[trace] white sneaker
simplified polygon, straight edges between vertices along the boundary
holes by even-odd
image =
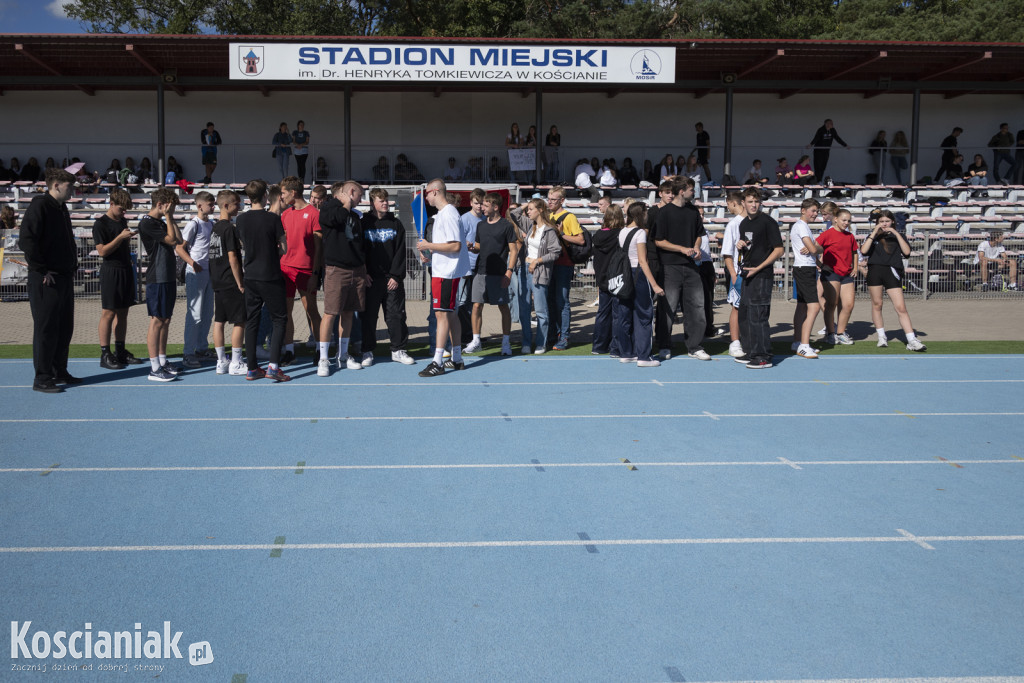
[[[887,348],[888,346],[887,338],[883,337],[879,337],[877,343],[877,347],[880,348]]]
[[[506,341],[502,343],[501,352],[501,356],[511,356],[512,354],[510,343]]]
[[[363,368],[363,365],[352,356],[350,354],[345,361],[347,369],[354,370],[358,370]]]
[[[816,359],[819,357],[815,350],[808,345],[799,344],[796,351],[796,355],[803,358],[810,359]]]
[[[906,348],[910,351],[926,351],[926,346],[918,339],[916,338],[907,343]]]
[[[482,348],[482,343],[477,339],[473,339],[470,343],[465,346],[463,350],[464,353],[474,353],[478,351]]]
[[[368,352],[363,354],[360,364],[362,368],[367,368],[372,366],[374,362],[374,357],[372,353]]]
[[[230,362],[226,359],[222,361],[218,360],[216,367],[216,374],[220,375],[227,374],[229,370]]]
[[[442,358],[447,359],[451,358],[451,352],[450,350],[446,348],[443,352]]]
[[[691,353],[687,353],[689,357],[704,361],[710,361],[711,357],[704,349],[698,348],[697,350]]]
[[[415,364],[415,360],[404,350],[391,352],[391,358],[393,362],[398,362],[404,365],[410,365]]]
[[[330,359],[326,358],[321,358],[318,363],[317,374],[320,377],[329,377],[331,373],[331,363]]]
[[[824,327],[817,331],[817,336],[822,336],[827,334],[827,327]]]
[[[671,359],[672,355],[670,349],[660,349],[658,353],[658,357],[661,361],[665,361]]]
[[[243,362],[236,363],[232,361],[229,366],[229,375],[234,376],[243,376],[247,375],[248,370],[247,365]]]
[[[848,334],[844,332],[835,335],[835,339],[838,344],[845,345],[853,345],[854,343],[852,339]]]
[[[634,363],[638,361],[637,357],[621,357],[619,360],[620,363],[624,363],[626,364],[630,363]]]
[[[637,360],[637,367],[659,367],[661,363],[656,359],[650,359],[648,360]]]
[[[535,355],[541,355],[545,353],[546,351],[547,350],[543,347],[539,347],[535,349],[534,354]]]
[[[742,348],[740,340],[735,340],[730,343],[728,353],[730,356],[736,358],[745,354]]]

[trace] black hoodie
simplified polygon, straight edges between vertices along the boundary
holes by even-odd
[[[594,252],[593,256],[595,275],[595,281],[600,283],[606,281],[606,270],[608,261],[612,253],[621,248],[618,241],[619,229],[613,230],[603,228],[593,233],[593,242]]]
[[[402,282],[406,274],[406,231],[403,225],[392,212],[388,212],[379,220],[371,210],[362,217],[363,234],[367,244],[367,267],[369,275],[374,278],[388,276]]]
[[[353,269],[363,266],[366,262],[366,243],[364,238],[362,225],[358,216],[347,208],[336,198],[331,197],[324,202],[320,209],[319,220],[322,230],[324,265]]]

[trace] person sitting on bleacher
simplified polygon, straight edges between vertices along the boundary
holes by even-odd
[[[992,287],[990,277],[1006,272],[1010,282],[1006,288],[1010,290],[1017,291],[1017,260],[1007,256],[1005,247],[1001,245],[1005,237],[1001,230],[994,230],[990,232],[989,239],[980,243],[977,249],[973,263],[975,267],[980,267],[983,291],[986,291]]]
[[[759,159],[754,159],[751,168],[747,171],[743,177],[742,182],[743,185],[753,184],[762,185],[768,182],[768,178],[764,176],[762,169],[762,161]]]
[[[631,157],[624,157],[622,166],[618,171],[619,182],[623,185],[639,185],[640,179],[637,170],[633,165]]]
[[[963,177],[965,182],[971,185],[988,185],[988,167],[982,155],[977,153],[974,157],[974,162],[968,166],[967,170]]]

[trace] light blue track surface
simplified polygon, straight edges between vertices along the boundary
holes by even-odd
[[[190,642],[209,641],[215,661],[195,668],[182,660],[128,660],[128,679],[151,678],[133,665],[164,665],[160,680],[246,680],[645,681],[1022,677],[1024,668],[1024,358],[916,356],[788,358],[769,371],[753,372],[720,357],[709,363],[677,358],[652,371],[587,357],[470,360],[467,370],[427,381],[394,362],[318,379],[309,365],[289,369],[296,381],[281,386],[199,371],[169,385],[147,382],[144,373],[101,373],[95,361],[72,363],[88,382],[57,397],[32,393],[29,361],[0,361],[0,622],[5,652],[12,620],[46,631],[154,629],[170,621],[184,656]],[[60,663],[94,665],[74,680],[111,680],[95,666],[107,660],[64,660]],[[25,679],[5,665],[0,680]]]

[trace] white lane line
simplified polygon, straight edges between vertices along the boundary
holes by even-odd
[[[896,536],[804,537],[696,538],[640,539],[610,539],[466,541],[328,543],[287,544],[288,551],[303,550],[390,550],[489,548],[612,546],[749,545],[800,544],[895,543],[948,542],[1024,542],[1024,535],[933,536],[909,538],[901,534]],[[261,544],[203,545],[133,545],[111,546],[36,546],[0,547],[0,553],[125,552],[239,550],[272,550],[281,546],[265,543]]]
[[[713,681],[691,682],[692,683],[1024,683],[1024,676],[980,676],[976,677],[926,677],[904,678],[846,678],[824,679],[781,679],[777,680]]]
[[[14,419],[10,418],[0,419],[0,424],[69,423],[106,423],[209,422],[320,422],[339,421],[343,422],[372,421],[429,421],[434,422],[455,421],[519,420],[614,419],[642,419],[739,418],[743,419],[760,418],[827,418],[894,417],[904,419],[907,415],[895,412],[871,413],[765,413],[717,414],[710,416],[702,412],[698,414],[608,414],[528,415],[480,415],[476,416],[458,415],[423,416],[290,416],[212,417],[208,416],[190,417],[162,417],[146,418],[128,417],[50,418]],[[1024,412],[915,412],[914,417],[1013,417],[1024,416]]]
[[[302,469],[306,471],[440,470],[556,468],[592,468],[619,467],[621,462],[544,463],[539,461],[528,463],[402,464],[303,465]],[[239,465],[87,467],[12,467],[0,468],[0,474],[49,472],[50,474],[85,473],[146,472],[293,471],[297,468],[295,464],[285,465]],[[638,467],[761,467],[782,466],[800,469],[806,466],[842,466],[855,465],[878,466],[940,465],[949,464],[938,460],[862,461],[796,461],[780,458],[773,461],[715,461],[693,462],[645,462],[631,461],[631,465]],[[980,460],[959,461],[965,465],[1002,464],[1024,465],[1024,460],[1012,459],[986,459]]]
[[[706,410],[702,413],[714,421],[719,421],[719,418],[715,415],[710,412]]]
[[[254,384],[228,380],[224,382],[210,383],[189,382],[187,374],[182,381],[164,384],[156,384],[151,382],[130,384],[106,381],[76,386],[74,390],[142,388],[156,390],[200,388],[244,389],[249,390],[259,386],[318,388],[337,387],[353,388],[366,387],[413,387],[417,388],[466,387],[488,388],[507,386],[647,386],[653,384],[660,387],[669,386],[757,385],[772,386],[825,384],[830,385],[883,385],[906,384],[910,385],[977,384],[1024,384],[1024,379],[896,379],[822,380],[818,379],[798,380],[696,380],[680,381],[674,380],[622,381],[532,381],[508,382],[485,380],[474,382],[445,382],[433,384],[422,382],[361,382],[351,383],[314,381],[310,383],[295,382],[280,384],[266,383]],[[32,385],[0,385],[0,389],[30,389]]]
[[[912,541],[921,547],[927,550],[934,550],[935,548],[907,531],[902,529],[897,529],[896,531],[903,536],[908,539]]]

